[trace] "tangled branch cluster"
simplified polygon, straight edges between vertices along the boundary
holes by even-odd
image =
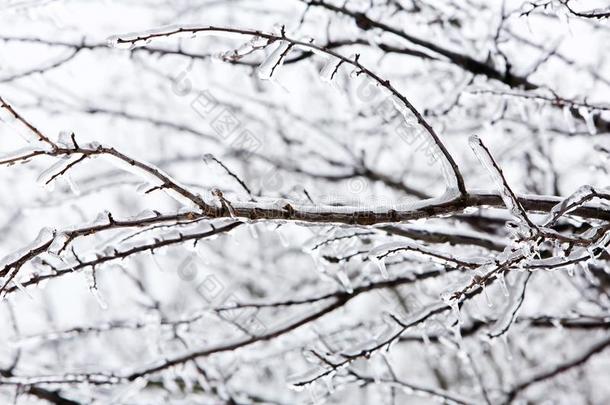
[[[204,404],[395,403],[505,404],[512,403],[607,403],[610,399],[610,245],[610,142],[609,68],[603,50],[610,32],[607,8],[561,0],[530,2],[323,0],[195,2],[158,1],[142,4],[38,2],[0,7],[0,138],[3,197],[0,240],[0,399],[2,403],[200,403]],[[132,32],[142,26],[161,27]]]

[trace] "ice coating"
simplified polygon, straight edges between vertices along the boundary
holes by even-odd
[[[533,225],[527,216],[523,208],[512,191],[506,183],[501,171],[494,161],[492,157],[478,136],[472,135],[469,139],[469,144],[478,159],[493,180],[506,206],[509,210],[511,214],[515,219],[522,232],[528,233],[532,233],[531,226]]]
[[[338,68],[342,61],[336,59],[332,57],[328,57],[320,72],[320,78],[323,82],[327,83],[331,82]]]
[[[245,56],[250,54],[255,51],[263,48],[269,43],[268,39],[258,36],[254,36],[246,42],[241,45],[238,48],[220,53],[219,57],[223,60],[238,60]]]
[[[282,66],[284,60],[291,47],[290,42],[286,41],[280,41],[273,51],[270,54],[261,64],[257,69],[257,73],[258,77],[262,80],[270,80],[272,76],[277,69]]]
[[[129,163],[124,160],[110,154],[102,154],[102,157],[117,168],[130,173],[146,181],[150,186],[150,188],[159,187],[169,196],[185,206],[190,208],[197,209],[197,204],[190,199],[173,189],[167,187],[163,187],[164,182],[161,178],[154,174],[155,172],[167,178],[171,179],[170,175],[157,168],[152,168],[154,172],[150,171]],[[179,183],[172,179],[173,184],[179,185]]]
[[[585,185],[580,187],[573,193],[554,206],[546,217],[544,222],[545,226],[547,226],[557,220],[561,215],[566,214],[571,210],[575,208],[588,199],[595,192],[594,188],[589,185]]]
[[[52,165],[46,169],[38,176],[37,181],[40,184],[44,187],[52,187],[52,181],[59,178],[61,176],[78,160],[82,157],[77,155],[72,155],[61,158],[56,162]]]
[[[13,160],[18,159],[25,156],[35,155],[41,151],[40,147],[36,146],[37,147],[30,146],[18,149],[17,150],[0,155],[0,164],[6,164],[6,162]],[[20,160],[19,164],[20,163],[27,163],[27,160]]]
[[[107,38],[106,43],[108,47],[129,50],[135,47],[146,45],[155,39],[162,38],[174,37],[178,38],[182,37],[193,38],[197,36],[211,36],[229,38],[241,38],[252,35],[248,33],[242,33],[235,29],[224,27],[204,26],[192,25],[171,25],[153,29],[121,34],[113,35]]]
[[[7,18],[0,58],[4,95],[15,99],[14,110],[42,131],[42,139],[31,132],[29,145],[11,128],[0,122],[2,154],[26,145],[25,165],[3,166],[5,191],[0,216],[0,255],[22,250],[45,225],[58,231],[0,275],[8,290],[0,312],[7,371],[1,378],[0,403],[39,400],[48,393],[56,402],[145,403],[160,395],[165,402],[396,403],[413,401],[472,404],[589,401],[607,397],[602,372],[610,349],[579,352],[607,330],[609,197],[607,192],[609,150],[610,107],[600,103],[610,79],[610,59],[605,57],[603,21],[572,16],[573,36],[559,22],[576,3],[487,5],[479,2],[415,2],[378,1],[224,2],[116,2],[89,7],[87,15],[69,15],[70,29],[58,32],[14,18]],[[468,134],[479,132],[516,206],[519,201],[534,226],[516,224],[496,186],[468,148]],[[257,68],[284,40],[293,44],[263,83],[257,76]],[[522,306],[512,312],[518,275],[532,273]],[[42,183],[59,174],[53,193],[37,188],[36,175],[57,162]],[[311,370],[297,393],[286,388],[287,376]],[[198,24],[139,31],[150,24],[179,23],[189,18]],[[89,34],[130,32],[111,39],[112,50]],[[63,51],[77,57],[46,72]],[[565,197],[582,185],[591,185],[591,195]],[[89,156],[71,168],[62,156]],[[241,145],[245,134],[258,138],[260,145]],[[99,279],[82,281],[94,270]],[[224,320],[215,314],[225,306]]]
[[[579,113],[583,118],[585,122],[586,126],[588,130],[591,135],[596,135],[597,133],[597,129],[595,124],[594,121],[592,112],[587,107],[583,106],[581,106],[578,110]]]
[[[516,274],[516,279],[509,291],[508,300],[502,311],[500,318],[496,321],[488,333],[491,338],[496,338],[507,332],[510,326],[516,317],[525,297],[525,293],[528,282],[532,274],[531,272],[520,272]]]

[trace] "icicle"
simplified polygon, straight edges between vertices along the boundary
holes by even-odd
[[[371,256],[370,259],[372,263],[374,263],[380,272],[382,277],[385,279],[389,279],[389,273],[388,273],[385,261],[385,257],[380,258],[376,256]]]
[[[64,181],[68,184],[68,186],[72,192],[75,196],[80,196],[81,194],[80,188],[76,183],[70,174],[65,174],[62,176]]]
[[[574,133],[576,130],[575,124],[574,122],[574,118],[571,111],[571,107],[566,105],[565,107],[564,105],[563,111],[564,119],[568,127],[568,129],[570,133]]]
[[[276,48],[270,54],[257,69],[257,73],[258,77],[262,80],[270,80],[272,76],[276,69],[282,65],[285,57],[289,50],[292,45],[287,41],[280,41]]]
[[[496,276],[500,284],[502,290],[505,297],[509,297],[510,294],[508,289],[506,283],[504,272],[501,271],[497,273],[497,276]]]
[[[459,326],[463,323],[460,319],[454,326],[452,329],[454,342],[456,342],[458,345],[461,344],[462,338],[461,331],[461,327]]]
[[[341,268],[336,272],[336,275],[338,279],[346,291],[347,293],[352,294],[353,292],[353,288],[350,280],[345,269]]]
[[[92,269],[83,273],[87,281],[89,290],[99,306],[103,310],[107,310],[108,306],[106,302],[101,295],[97,287],[97,282],[95,272],[95,268]]]
[[[431,344],[429,336],[426,329],[426,325],[425,322],[421,322],[423,323],[420,325],[421,334],[424,345],[429,349]]]
[[[15,286],[31,300],[34,300],[33,296],[27,290],[22,284],[22,283],[15,278],[12,281]]]
[[[488,334],[491,338],[495,338],[504,334],[505,334],[516,317],[519,310],[524,300],[527,283],[532,273],[530,272],[517,273],[518,274],[507,304],[503,310],[503,314],[493,325]]]
[[[411,250],[417,253],[425,250],[424,248],[412,243],[408,242],[390,242],[375,247],[368,252],[368,256],[369,260],[377,266],[383,277],[387,279],[389,276],[386,266],[385,259],[387,256],[395,251],[402,250],[406,251]]]
[[[589,272],[589,267],[585,264],[581,262],[577,262],[579,263],[574,263],[574,268],[576,272],[577,270],[579,274],[584,274],[586,279],[592,284],[594,284],[598,281],[596,277],[592,275],[590,270]]]
[[[93,296],[101,309],[104,310],[108,309],[108,305],[104,299],[101,295],[97,287],[90,287],[90,290]]]
[[[176,377],[175,370],[171,369],[163,371],[161,376],[163,388],[169,392],[175,394],[182,391],[176,380],[175,375]],[[222,392],[219,392],[221,399],[223,395]]]
[[[330,278],[324,265],[322,261],[323,260],[317,259],[315,263],[315,268],[319,277],[323,280],[327,280]]]
[[[315,391],[315,387],[313,383],[311,383],[306,386],[311,402],[313,405],[317,405],[319,401],[319,400]]]
[[[484,283],[482,286],[483,294],[485,298],[486,303],[489,308],[493,308],[493,304],[487,290],[487,287]]]
[[[323,382],[324,382],[328,393],[331,394],[334,392],[333,376],[332,373],[322,377]]]
[[[455,344],[446,336],[438,336],[438,342],[442,345],[451,350],[454,350],[455,348]]]
[[[451,308],[453,314],[456,319],[458,324],[462,324],[462,320],[459,307],[459,303],[457,299],[452,298],[453,293],[445,293],[441,295],[441,297],[445,304]]]
[[[591,135],[596,135],[597,133],[597,129],[594,122],[593,115],[589,109],[587,107],[581,106],[578,110],[579,114],[582,116],[585,121],[588,130]]]

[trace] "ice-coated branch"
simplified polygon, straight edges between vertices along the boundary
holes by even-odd
[[[54,254],[61,254],[77,237],[92,235],[107,230],[123,228],[144,227],[160,223],[175,223],[195,217],[197,214],[192,212],[169,215],[154,214],[131,219],[116,219],[109,213],[101,215],[101,218],[92,225],[58,231],[50,231],[41,232],[41,236],[28,247],[19,252],[15,252],[2,260],[2,266],[0,269],[0,278],[11,274],[0,290],[1,292],[15,276],[21,267],[26,263],[43,253],[52,249]]]
[[[516,195],[509,185],[501,169],[496,162],[488,149],[479,137],[472,135],[469,140],[471,146],[475,154],[481,163],[486,169],[496,185],[507,207],[522,228],[526,231],[537,233],[537,226],[531,221]]]
[[[339,223],[359,225],[367,225],[406,221],[415,219],[428,218],[458,213],[468,208],[485,207],[500,207],[504,205],[504,195],[472,192],[464,196],[459,196],[452,199],[431,199],[413,203],[405,207],[396,207],[374,206],[368,208],[344,206],[340,207],[294,204],[287,202],[280,206],[276,204],[243,202],[233,202],[234,212],[236,216],[254,220],[290,220],[326,223]],[[9,165],[43,155],[61,157],[59,156],[82,155],[89,157],[103,155],[111,156],[123,162],[129,167],[141,170],[160,182],[160,188],[168,189],[192,202],[203,211],[205,215],[212,218],[229,217],[229,212],[210,205],[201,198],[182,186],[158,169],[129,157],[111,147],[94,145],[90,146],[74,148],[58,147],[52,151],[34,150],[14,154],[0,159],[0,165]],[[549,212],[561,200],[556,197],[513,196],[524,211]],[[610,220],[610,209],[582,205],[573,210],[571,214],[591,219]]]
[[[558,219],[580,206],[589,201],[596,198],[610,201],[610,193],[595,189],[590,186],[586,185],[581,187],[569,196],[556,205],[551,211],[547,217],[543,225],[547,227],[556,223]]]
[[[587,19],[597,19],[602,20],[600,19],[610,18],[610,8],[606,7],[605,9],[595,9],[584,11],[578,11],[573,9],[570,4],[570,0],[560,0],[561,2],[567,9],[571,14],[575,16]]]
[[[320,306],[316,309],[297,319],[261,335],[256,335],[226,343],[210,346],[166,359],[152,365],[134,369],[134,371],[126,374],[114,374],[107,378],[94,378],[95,384],[116,384],[127,381],[131,381],[163,371],[172,367],[214,354],[231,351],[257,343],[273,339],[293,331],[328,314],[345,305],[356,297],[368,292],[411,283],[444,274],[440,271],[431,271],[412,277],[402,277],[370,283],[354,288],[353,292],[338,291],[320,299],[332,301]],[[438,305],[433,305],[421,311],[409,319],[408,323],[401,325],[401,330],[362,353],[345,357],[345,364],[349,364],[358,358],[381,349],[399,338],[402,333],[410,327],[418,324],[435,315],[446,311],[447,307],[442,303]],[[20,381],[27,384],[45,383],[52,380],[56,383],[62,384],[90,383],[88,379],[92,376],[99,376],[103,374],[93,373],[86,374],[70,374],[70,378],[60,377],[11,377],[6,383],[16,383]]]
[[[424,48],[447,59],[453,64],[474,74],[480,74],[492,79],[500,81],[512,87],[517,87],[522,86],[526,89],[535,89],[537,86],[528,81],[526,77],[517,76],[511,72],[503,72],[491,65],[477,60],[468,55],[451,50],[432,42],[408,33],[400,29],[366,15],[365,13],[353,11],[344,6],[340,6],[334,5],[324,0],[299,0],[307,5],[307,7],[319,7],[337,13],[351,17],[361,29],[369,29],[376,28],[394,35],[413,44]]]
[[[95,156],[109,156],[118,160],[126,170],[135,172],[155,184],[153,189],[164,189],[170,191],[177,197],[191,202],[206,215],[212,215],[216,208],[209,205],[198,195],[193,193],[156,167],[136,160],[120,152],[112,147],[108,147],[97,144],[93,144],[82,147],[77,143],[74,134],[71,135],[72,146],[60,145],[54,142],[27,121],[0,97],[1,107],[5,109],[16,119],[26,125],[28,129],[37,135],[40,140],[52,146],[52,150],[40,149],[30,149],[14,152],[8,156],[0,157],[0,165],[10,165],[20,162],[25,162],[32,158],[40,156],[67,157],[79,156],[45,180],[47,183],[64,174],[72,167],[90,157]]]
[[[287,204],[277,208],[273,206],[251,203],[247,206],[232,204],[234,213],[237,217],[248,218],[252,220],[292,220],[325,223],[341,223],[357,225],[405,221],[411,219],[427,218],[461,212],[465,207],[482,206],[502,206],[502,199],[496,195],[470,195],[466,201],[460,198],[447,202],[434,203],[415,205],[410,209],[404,211],[388,210],[384,208],[377,212],[351,207],[300,206]],[[196,219],[206,215],[194,212],[173,216],[163,216],[151,218],[151,222],[145,221],[120,221],[92,227],[85,227],[81,230],[61,232],[68,237],[68,241],[77,236],[113,227],[147,225],[156,222],[164,222],[170,220]],[[1,273],[6,275],[10,269],[17,269],[37,255],[47,250],[52,242],[51,237],[35,249],[4,265]],[[548,201],[523,198],[521,202],[526,209],[542,212],[548,212],[558,203],[558,199]],[[573,211],[574,214],[601,219],[610,219],[610,213],[599,209],[580,206]],[[533,264],[530,268],[549,268],[565,266],[583,260],[587,260],[587,255],[577,259],[558,262]],[[230,217],[228,211],[223,213],[216,211],[215,217]],[[490,274],[495,274],[501,266]]]
[[[552,97],[542,94],[531,92],[504,91],[492,89],[486,89],[482,88],[480,89],[474,89],[467,91],[472,94],[489,94],[497,96],[518,98],[530,100],[537,100],[546,102],[554,106],[564,108],[568,107],[576,110],[583,108],[590,110],[603,111],[610,111],[610,105],[605,104],[591,103],[585,100],[579,101],[568,99],[555,94]]]
[[[248,195],[252,198],[252,193],[248,186],[247,186],[243,180],[232,171],[223,163],[213,155],[212,154],[208,154],[203,158],[206,160],[210,160],[217,163],[217,164],[223,168],[225,172],[229,175],[245,190]]]
[[[46,401],[52,404],[61,405],[81,405],[81,403],[68,398],[61,393],[60,391],[56,390],[47,389],[33,385],[27,385],[22,387],[18,384],[13,384],[9,383],[7,384],[13,385],[17,385],[19,390],[23,389],[24,393],[31,395],[41,400]],[[13,376],[13,372],[9,370],[0,370],[0,378],[5,378],[9,379]]]
[[[94,268],[97,266],[110,262],[123,259],[138,254],[146,252],[153,252],[157,249],[161,249],[166,247],[185,243],[191,241],[195,241],[227,232],[243,224],[243,222],[237,221],[225,225],[201,232],[182,234],[164,239],[156,240],[154,242],[137,245],[124,250],[113,249],[109,254],[99,255],[94,259],[83,261],[76,254],[69,266],[62,268],[56,268],[52,267],[50,272],[46,274],[35,274],[15,287],[10,288],[6,288],[10,280],[14,278],[16,270],[10,275],[10,279],[5,282],[4,289],[5,293],[12,293],[20,288],[38,284],[43,281],[59,277],[89,267]],[[29,258],[41,253],[44,249],[39,248],[29,252],[19,259],[18,263],[21,265],[25,257]],[[12,268],[19,270],[13,264]]]
[[[280,52],[271,55],[266,62],[272,66],[265,68],[270,76],[275,68],[281,61],[290,48],[298,47],[331,56],[346,64],[358,69],[358,73],[366,75],[379,86],[386,89],[401,104],[416,117],[418,123],[426,130],[434,144],[439,150],[445,163],[443,167],[450,166],[442,171],[449,189],[456,188],[462,196],[467,194],[463,177],[456,163],[435,131],[422,115],[403,94],[394,88],[389,81],[382,78],[359,62],[359,57],[351,58],[346,57],[332,50],[316,45],[312,42],[303,41],[287,37],[284,33],[278,35],[255,30],[210,26],[181,26],[141,33],[118,35],[109,39],[110,46],[125,47],[129,48],[150,42],[155,39],[186,34],[207,34],[211,35],[248,36],[267,40],[269,45],[275,42],[290,45],[278,48]]]
[[[558,364],[541,370],[528,377],[522,379],[514,385],[512,389],[508,392],[506,402],[504,403],[509,403],[522,392],[532,385],[555,377],[561,374],[585,363],[593,356],[605,350],[610,344],[610,336],[607,335],[599,340],[589,347],[584,350],[576,356],[568,359]]]
[[[424,246],[413,243],[395,242],[377,246],[368,253],[369,258],[376,260],[382,260],[391,255],[400,252],[410,252],[431,258],[433,260],[459,267],[472,269],[481,266],[479,262],[470,261],[458,258],[429,248]]]
[[[6,110],[11,118],[18,121],[23,125],[37,137],[39,141],[43,142],[50,146],[54,150],[58,148],[58,145],[52,141],[45,135],[28,121],[24,118],[9,104],[0,96],[0,109]]]
[[[492,63],[475,59],[466,53],[459,52],[412,34],[407,31],[374,18],[363,12],[359,12],[348,9],[346,5],[341,6],[332,4],[325,0],[298,0],[310,7],[317,7],[326,9],[335,13],[351,17],[359,28],[365,31],[376,29],[389,33],[440,56],[440,61],[444,58],[462,69],[475,75],[481,75],[505,84],[512,88],[522,88],[526,90],[535,90],[545,86],[530,79],[529,75],[517,74],[512,70],[509,60],[504,70]],[[606,132],[610,126],[610,122],[606,119],[599,117],[594,123],[597,131]],[[596,18],[607,18],[607,13],[603,10],[598,10],[582,14],[581,17]],[[536,7],[521,15],[527,15],[537,7],[535,3],[530,3]],[[545,1],[546,5],[552,1]],[[568,0],[562,0],[567,4]],[[571,110],[575,113],[576,109]]]

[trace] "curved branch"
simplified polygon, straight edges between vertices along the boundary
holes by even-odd
[[[225,33],[249,36],[266,39],[269,45],[276,41],[284,41],[290,44],[289,50],[292,46],[296,46],[327,54],[338,59],[343,63],[350,65],[358,69],[359,73],[365,74],[378,85],[386,89],[404,105],[416,118],[419,124],[424,128],[440,151],[453,173],[455,184],[461,195],[466,195],[466,190],[463,177],[456,163],[435,131],[422,115],[410,102],[407,98],[394,88],[388,80],[383,79],[360,63],[358,54],[353,60],[325,47],[316,45],[311,42],[300,41],[286,36],[267,33],[257,30],[241,29],[226,27],[205,26],[203,27],[184,27],[170,28],[166,31],[120,36],[116,36],[108,41],[117,46],[129,46],[134,47],[142,43],[146,43],[154,39],[174,36],[186,33]],[[452,179],[447,179],[449,185]]]

